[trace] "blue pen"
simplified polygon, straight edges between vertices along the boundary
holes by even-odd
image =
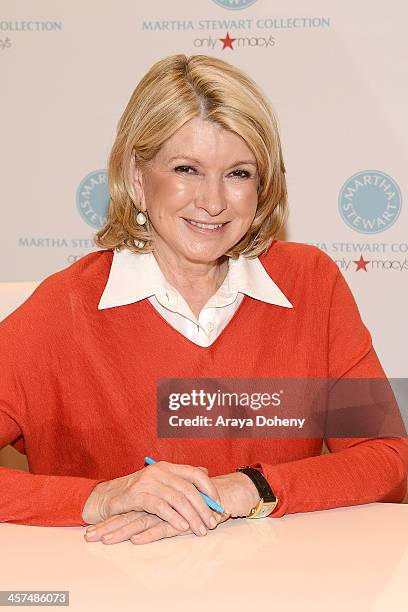
[[[200,494],[209,507],[221,513],[225,513],[224,509],[203,492],[200,492]],[[145,457],[144,459],[145,463],[149,464],[153,464],[157,462],[153,459],[149,457]]]

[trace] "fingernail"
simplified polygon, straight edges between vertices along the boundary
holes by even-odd
[[[185,530],[189,529],[189,523],[185,521],[182,521],[181,524],[181,528]]]
[[[109,534],[104,536],[103,535],[102,540],[104,542],[106,542],[112,539],[112,534]]]
[[[217,521],[215,517],[213,516],[212,516],[209,521],[211,527],[215,527],[217,525]]]
[[[96,526],[91,526],[93,527],[89,527],[86,529],[86,533],[94,532],[96,530]]]
[[[206,528],[202,525],[203,526],[200,526],[199,530],[202,535],[206,535],[207,533],[207,532]]]

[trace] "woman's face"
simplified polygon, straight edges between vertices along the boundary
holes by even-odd
[[[182,262],[213,263],[245,235],[256,213],[258,177],[255,157],[241,137],[213,123],[194,118],[183,126],[164,143],[155,157],[143,170],[133,167],[133,182],[143,210],[147,210],[151,224],[154,249],[169,260]],[[198,227],[190,222],[203,223],[205,227]]]

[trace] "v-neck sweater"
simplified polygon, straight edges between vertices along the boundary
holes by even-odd
[[[194,315],[184,296],[168,281],[159,266],[153,253],[135,253],[126,248],[114,252],[108,280],[97,309],[109,308],[124,305],[148,298],[152,305],[170,325],[194,343],[206,347],[212,344],[234,315],[242,300],[244,294],[259,300],[291,308],[290,303],[267,273],[257,257],[250,259],[241,256],[236,259],[228,258],[228,268],[227,273],[221,285],[202,307],[198,315]]]
[[[147,300],[98,311],[98,304],[108,278],[113,255],[111,250],[93,251],[65,269],[46,278],[20,307],[0,323],[0,447],[10,444],[27,455],[29,472],[0,467],[0,521],[30,525],[83,526],[82,509],[96,484],[143,469],[145,455],[171,462],[207,467],[211,476],[230,473],[243,464],[260,468],[280,501],[270,518],[282,517],[286,514],[375,502],[400,502],[405,497],[408,462],[408,442],[406,438],[326,438],[329,453],[321,455],[322,438],[160,438],[157,434],[156,388],[159,378],[372,378],[385,376],[351,291],[334,261],[317,247],[291,242],[275,241],[259,260],[293,305],[292,310],[245,296],[236,312],[214,343],[207,347],[198,346],[173,328]]]

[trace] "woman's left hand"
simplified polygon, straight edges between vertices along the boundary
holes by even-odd
[[[88,528],[85,535],[86,541],[93,542],[99,540],[107,544],[118,543],[129,539],[133,544],[146,544],[164,538],[194,533],[190,530],[178,530],[167,522],[156,515],[147,513],[143,511],[129,511],[129,512],[113,516]],[[211,478],[217,489],[221,500],[221,504],[227,513],[221,514],[212,510],[213,515],[217,521],[215,527],[232,517],[247,516],[252,508],[257,504],[259,497],[256,487],[246,475],[240,472],[228,474]]]
[[[85,535],[86,541],[92,542],[101,540],[104,544],[115,544],[129,539],[134,544],[146,544],[161,539],[181,535],[191,534],[194,533],[191,529],[181,531],[176,529],[169,523],[156,515],[147,513],[142,511],[129,511],[129,512],[113,516],[87,529]],[[225,521],[231,516],[212,511],[216,521],[215,527],[221,522]]]

